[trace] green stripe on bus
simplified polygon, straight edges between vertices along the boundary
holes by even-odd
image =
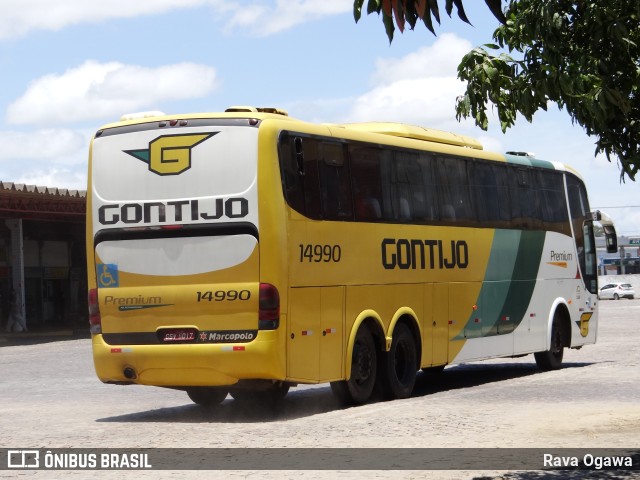
[[[545,231],[523,231],[520,242],[515,267],[506,301],[494,328],[495,334],[504,334],[512,332],[520,323],[523,319],[531,300],[535,286],[545,240]]]
[[[456,339],[475,338],[510,333],[518,326],[523,319],[531,299],[535,287],[538,270],[545,239],[545,232],[536,231],[496,230],[484,281],[476,303],[479,307],[479,311],[474,311],[467,320],[465,327]]]

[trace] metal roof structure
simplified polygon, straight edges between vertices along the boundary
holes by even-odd
[[[84,221],[86,210],[86,191],[56,188],[22,184],[0,181],[0,217],[9,218],[21,218],[29,220],[68,221],[77,222]]]

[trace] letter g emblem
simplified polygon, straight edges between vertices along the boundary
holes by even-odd
[[[191,152],[192,148],[212,136],[212,134],[196,134],[190,135],[161,136],[149,143],[150,155],[149,169],[154,172],[160,175],[178,175],[191,167]]]
[[[192,134],[166,135],[158,137],[149,143],[149,149],[133,150],[125,150],[124,152],[148,164],[149,170],[161,176],[170,175],[177,175],[187,170],[191,167],[192,148],[220,132],[212,132],[214,133]]]

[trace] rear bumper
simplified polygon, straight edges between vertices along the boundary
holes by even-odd
[[[98,378],[104,383],[132,383],[156,386],[173,387],[233,385],[242,379],[265,379],[284,380],[286,372],[283,350],[280,346],[279,331],[260,331],[256,339],[249,343],[226,344],[134,345],[108,345],[100,334],[93,336],[92,341],[94,364]],[[128,378],[125,374],[126,369],[130,369]],[[135,378],[130,374],[133,370]]]

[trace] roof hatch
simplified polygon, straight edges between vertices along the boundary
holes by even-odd
[[[229,113],[238,112],[244,112],[265,113],[276,114],[286,116],[288,116],[288,112],[284,110],[272,107],[264,107],[242,106],[231,106],[224,111]]]

